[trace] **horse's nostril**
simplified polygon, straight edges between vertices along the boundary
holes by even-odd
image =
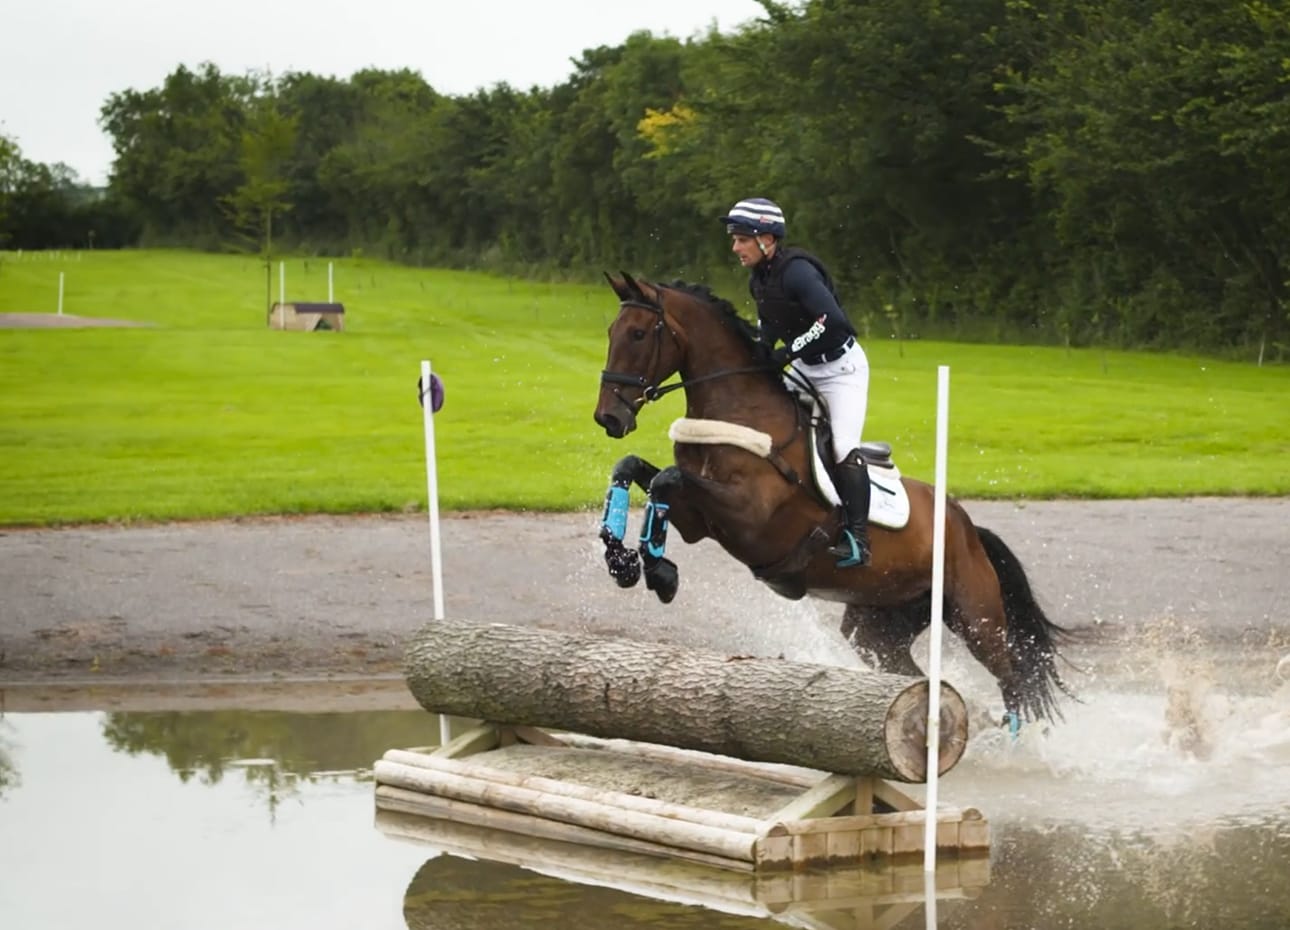
[[[618,418],[611,414],[596,413],[595,418],[596,423],[602,427],[609,436],[614,437],[620,437],[622,434],[622,426]]]

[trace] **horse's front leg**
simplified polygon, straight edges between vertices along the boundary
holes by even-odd
[[[657,467],[635,455],[629,455],[620,460],[611,471],[610,484],[606,496],[600,536],[605,546],[605,558],[610,574],[621,588],[633,587],[639,580],[641,572],[640,560],[637,552],[624,546],[629,507],[629,487],[634,482],[645,492],[659,472]]]
[[[676,564],[664,557],[669,523],[669,514],[684,486],[684,476],[678,467],[670,466],[657,472],[650,482],[640,541],[640,551],[647,588],[655,592],[662,603],[671,603],[680,584]]]

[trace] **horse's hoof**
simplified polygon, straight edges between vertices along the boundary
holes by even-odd
[[[667,604],[673,600],[679,587],[679,575],[676,565],[667,559],[662,559],[646,573],[646,580],[647,588],[655,592],[662,603]]]
[[[639,582],[641,575],[641,565],[638,553],[620,546],[608,548],[605,553],[605,559],[611,576],[620,588],[631,588]]]

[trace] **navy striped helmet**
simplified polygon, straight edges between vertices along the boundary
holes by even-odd
[[[754,236],[764,234],[770,234],[781,240],[787,234],[784,214],[781,208],[769,199],[761,198],[747,198],[739,201],[728,213],[719,219],[725,224],[728,233]]]

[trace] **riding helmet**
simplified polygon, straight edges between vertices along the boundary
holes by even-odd
[[[763,198],[749,198],[741,200],[732,207],[728,214],[720,217],[720,221],[725,224],[728,234],[755,235],[769,234],[781,240],[786,234],[786,225],[783,210],[771,200]]]

